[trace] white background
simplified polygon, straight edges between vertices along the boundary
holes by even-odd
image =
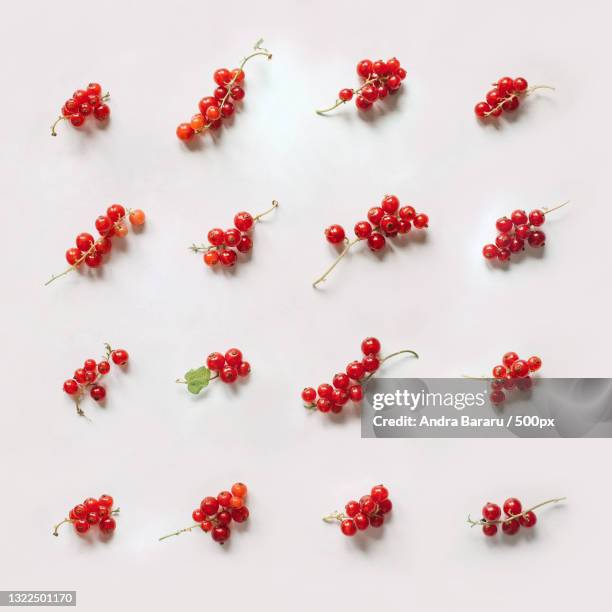
[[[398,360],[383,369],[387,376],[485,375],[507,349],[541,356],[547,376],[609,376],[610,308],[609,102],[612,92],[602,58],[609,56],[610,9],[605,2],[245,2],[215,4],[184,0],[164,3],[108,0],[100,5],[27,1],[4,7],[1,21],[2,91],[3,406],[1,420],[0,589],[77,589],[80,609],[259,609],[572,610],[588,601],[590,610],[609,610],[609,440],[361,440],[355,413],[337,420],[301,409],[301,387],[326,381],[358,355],[361,338],[376,334],[386,352],[413,347],[421,360]],[[335,255],[321,233],[333,221],[349,229],[387,192],[431,216],[426,242],[389,247],[380,258],[358,245],[319,292],[309,285]],[[198,98],[213,92],[212,70],[235,65],[260,35],[275,55],[271,63],[258,58],[247,66],[247,97],[232,126],[190,151],[173,135],[177,124],[196,112]],[[147,211],[146,229],[115,250],[98,275],[73,274],[45,288],[42,282],[65,266],[64,252],[112,201]],[[501,270],[491,268],[481,257],[481,245],[494,239],[494,219],[519,207],[551,206],[566,199],[573,203],[548,218],[546,250]],[[252,521],[223,548],[198,531],[159,544],[156,537],[191,523],[190,513],[202,498],[237,481],[249,483]],[[185,248],[215,226],[228,227],[236,210],[262,211],[274,197],[282,206],[256,228],[254,256],[230,273],[213,272]],[[325,119],[312,110],[333,102],[339,88],[357,86],[356,61],[397,55],[409,73],[401,95],[362,118],[351,103]],[[465,524],[466,514],[513,494],[529,504],[567,494],[567,505],[543,510],[531,537],[488,540]],[[106,340],[131,354],[128,371],[109,375],[106,408],[84,403],[92,422],[77,418],[61,383],[87,357],[98,357]],[[390,489],[396,510],[384,529],[349,540],[319,518],[382,480]],[[556,92],[534,95],[514,118],[495,127],[479,125],[471,110],[493,80],[507,74],[557,86]],[[238,345],[254,368],[249,381],[231,389],[218,383],[196,398],[172,381],[212,352]],[[66,531],[53,539],[50,527],[85,496],[111,493],[122,508],[115,537],[107,544]],[[92,80],[111,90],[112,118],[106,129],[60,127],[57,139],[47,128],[70,92]]]

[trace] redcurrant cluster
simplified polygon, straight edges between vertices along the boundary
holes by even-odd
[[[525,249],[525,243],[534,248],[539,248],[544,246],[546,238],[545,233],[538,228],[544,224],[547,214],[562,207],[569,202],[564,203],[551,209],[535,209],[528,214],[523,210],[518,209],[512,212],[509,218],[505,216],[500,218],[496,222],[496,228],[499,233],[496,238],[495,244],[488,244],[483,247],[482,253],[485,258],[491,260],[496,259],[503,262],[510,260],[512,254],[519,253]]]
[[[400,200],[395,195],[386,195],[379,206],[371,207],[367,214],[367,220],[357,222],[354,227],[356,238],[351,241],[347,238],[345,230],[341,225],[335,224],[325,229],[325,236],[328,242],[335,245],[343,243],[344,248],[332,265],[326,272],[313,283],[314,287],[325,280],[333,269],[353,245],[366,239],[369,249],[374,252],[379,251],[386,246],[386,237],[393,237],[406,234],[411,230],[412,226],[420,230],[428,227],[429,219],[426,214],[416,212],[415,208],[409,205],[400,206]]]
[[[109,344],[105,344],[105,356],[98,362],[93,358],[86,359],[82,367],[78,369],[74,372],[73,378],[66,380],[63,385],[63,390],[75,400],[77,413],[81,416],[85,415],[80,406],[80,401],[87,391],[94,400],[99,402],[105,399],[106,395],[106,389],[98,383],[105,375],[109,373],[111,368],[110,361],[119,366],[123,366],[128,363],[129,356],[126,350],[120,349],[113,350]]]
[[[203,252],[203,259],[206,266],[214,267],[219,263],[224,267],[233,267],[237,262],[237,252],[245,254],[252,250],[253,240],[250,232],[254,229],[254,225],[264,216],[279,206],[275,199],[270,209],[253,217],[250,213],[242,211],[236,214],[234,218],[234,227],[226,230],[215,228],[209,231],[207,237],[209,245],[199,245],[193,244],[189,247],[194,253]]]
[[[91,82],[86,89],[80,89],[74,92],[73,96],[66,101],[61,110],[61,114],[51,127],[51,135],[56,136],[57,134],[55,129],[58,123],[63,120],[68,120],[73,126],[78,127],[82,126],[88,116],[92,115],[99,121],[105,121],[110,115],[110,107],[105,103],[110,97],[109,93],[102,95],[102,89],[100,84]]]
[[[251,367],[249,362],[243,360],[243,354],[238,348],[231,348],[224,354],[218,352],[214,352],[208,355],[205,366],[190,370],[185,374],[184,379],[178,379],[174,382],[186,385],[189,392],[197,394],[213,380],[218,379],[227,384],[232,384],[240,377],[247,377],[251,371]]]
[[[313,387],[304,388],[301,395],[307,409],[312,410],[318,410],[324,413],[340,413],[347,401],[359,402],[363,399],[364,385],[386,360],[400,354],[409,353],[418,359],[418,355],[414,351],[408,350],[399,351],[384,358],[380,357],[381,344],[379,340],[370,336],[361,342],[361,349],[364,356],[360,361],[353,361],[348,364],[345,372],[338,373],[333,377],[331,385],[326,383],[319,385],[316,391]]]
[[[86,534],[92,526],[98,525],[101,533],[108,534],[113,533],[116,527],[116,520],[112,517],[120,512],[119,508],[113,509],[113,505],[114,501],[112,496],[104,494],[97,499],[91,497],[84,500],[82,504],[78,504],[69,511],[69,515],[54,527],[53,535],[58,536],[58,531],[60,526],[66,523],[72,523],[76,532],[80,534]]]
[[[490,401],[495,405],[500,405],[505,401],[506,397],[504,391],[510,391],[514,389],[525,391],[531,389],[533,382],[530,375],[540,369],[543,361],[537,356],[533,356],[526,360],[520,359],[517,353],[513,352],[508,352],[502,356],[502,365],[498,365],[493,368],[492,373],[494,378],[491,382],[491,388]]]
[[[396,94],[406,76],[406,71],[400,64],[399,60],[394,57],[386,61],[378,60],[373,62],[368,59],[360,61],[357,65],[357,74],[365,81],[358,89],[344,88],[340,90],[337,101],[329,108],[315,111],[319,114],[324,114],[333,110],[349,101],[355,97],[355,103],[358,109],[368,111],[377,100],[382,100],[390,94]]]
[[[129,233],[125,223],[126,209],[120,204],[113,204],[107,208],[106,214],[98,217],[95,222],[96,229],[101,237],[95,239],[91,233],[83,232],[76,236],[76,247],[69,248],[66,252],[65,256],[69,266],[66,270],[59,274],[51,277],[45,284],[46,285],[80,267],[82,263],[91,268],[98,268],[103,262],[103,256],[109,253],[112,247],[111,236],[123,238]],[[143,225],[145,221],[145,213],[141,210],[130,210],[127,213],[130,224],[135,227]]]
[[[247,492],[247,486],[240,482],[232,485],[231,491],[222,491],[215,497],[210,496],[203,499],[199,507],[192,512],[192,517],[196,524],[161,537],[160,541],[172,537],[199,527],[205,532],[210,532],[213,540],[221,544],[225,543],[231,536],[231,531],[229,526],[231,522],[242,523],[249,518],[249,511],[245,503]]]
[[[475,109],[475,113],[478,118],[485,119],[491,117],[499,117],[504,111],[509,112],[515,111],[519,107],[521,98],[526,96],[538,89],[555,89],[551,87],[544,85],[533,86],[529,89],[527,80],[522,77],[513,79],[509,77],[503,77],[493,84],[493,89],[486,94],[486,101],[482,101],[476,104]]]
[[[322,519],[327,522],[339,521],[341,532],[347,536],[352,536],[356,534],[357,530],[363,531],[370,527],[378,528],[382,526],[385,519],[384,515],[390,512],[392,508],[392,503],[389,497],[388,489],[381,484],[372,487],[370,494],[361,497],[359,501],[351,500],[345,506],[345,513],[334,512]]]
[[[494,536],[498,531],[498,525],[501,525],[503,533],[507,535],[515,535],[519,531],[521,526],[527,528],[531,528],[536,524],[537,520],[534,510],[551,503],[557,503],[566,499],[563,497],[548,500],[524,511],[521,502],[515,498],[509,498],[504,502],[503,507],[505,518],[501,518],[502,510],[499,505],[489,502],[482,508],[482,518],[478,521],[473,520],[468,515],[468,522],[472,527],[477,526],[482,526],[482,530],[485,536]]]
[[[262,55],[271,60],[272,56],[268,50],[261,47],[262,39],[254,45],[255,52],[243,59],[240,67],[230,70],[223,68],[217,69],[213,74],[213,78],[217,86],[212,96],[202,98],[198,104],[199,113],[195,114],[188,123],[181,123],[176,130],[177,137],[181,140],[188,141],[195,135],[206,131],[220,129],[223,118],[229,118],[234,114],[235,108],[234,103],[243,99],[245,94],[242,84],[245,77],[244,66],[251,58]]]

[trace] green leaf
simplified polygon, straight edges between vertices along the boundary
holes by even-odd
[[[187,387],[188,391],[194,394],[199,394],[199,392],[209,384],[211,373],[207,367],[203,366],[199,368],[189,370],[184,376],[187,383]]]

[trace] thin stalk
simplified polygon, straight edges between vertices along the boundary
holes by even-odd
[[[361,240],[360,238],[356,238],[350,241],[345,237],[345,247],[330,267],[325,271],[323,275],[313,282],[313,287],[316,288],[318,284],[326,280],[327,277],[332,271],[340,261],[348,252],[350,248]]]
[[[162,541],[168,538],[180,535],[181,533],[188,532],[198,527],[200,527],[200,523],[184,528],[172,533],[166,535],[159,538],[158,541]]]
[[[272,202],[272,206],[264,212],[260,213],[254,217],[253,218],[253,222],[257,222],[263,217],[271,212],[276,209],[279,205],[278,201],[274,200]]]
[[[569,204],[570,201],[569,200],[552,208],[545,208],[544,207],[543,212],[545,215],[549,213],[559,209],[568,204]]]
[[[386,81],[388,77],[379,77],[373,78],[373,77],[368,79],[357,89],[352,89],[353,95],[359,95],[364,88],[369,85],[378,80],[382,82]],[[323,115],[337,108],[349,101],[342,100],[338,98],[334,105],[328,108],[314,111],[319,115]]]
[[[566,497],[560,497],[547,500],[536,505],[516,515],[511,515],[503,519],[489,521],[483,518],[478,521],[474,521],[469,514],[467,521],[470,525],[472,527],[476,526],[493,525],[501,524],[511,520],[517,519],[545,505],[552,503],[558,503],[567,499]]]
[[[414,350],[404,349],[393,353],[380,360],[380,366],[389,359],[402,354],[410,354],[418,360],[419,356]],[[378,369],[370,373],[364,378],[360,382],[360,384],[365,385],[369,380],[378,370]]]
[[[485,114],[485,117],[489,117],[502,108],[505,103],[510,101],[514,98],[525,97],[529,95],[535,91],[539,89],[548,89],[554,91],[555,89],[554,87],[546,85],[535,85],[522,92],[512,92],[501,101],[498,104]],[[495,82],[494,86],[498,85]]]
[[[328,515],[321,518],[324,522],[331,523],[335,521],[341,522],[347,518],[349,517],[341,512],[335,511]]]

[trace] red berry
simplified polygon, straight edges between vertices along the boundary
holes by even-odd
[[[368,103],[372,103],[377,100],[378,96],[377,88],[370,85],[368,85],[361,90],[361,95]]]
[[[208,520],[203,520],[200,525],[201,529],[205,532],[209,532],[213,528],[213,524],[212,522]]]
[[[387,499],[389,494],[388,489],[382,485],[377,485],[372,488],[370,494],[373,500],[378,504],[384,500]]]
[[[334,224],[325,229],[325,234],[327,241],[333,244],[337,244],[343,242],[345,238],[345,232],[341,225]]]
[[[530,370],[527,362],[523,360],[519,359],[514,362],[511,367],[511,375],[516,378],[520,378],[524,377],[528,375]]]
[[[429,219],[427,215],[423,213],[420,213],[415,216],[413,223],[415,228],[420,229],[427,228]]]
[[[520,238],[515,236],[512,240],[508,248],[511,252],[512,253],[517,253],[523,250],[524,250],[524,242],[525,241]]]
[[[347,389],[350,383],[350,380],[348,375],[344,373],[339,373],[334,376],[332,381],[333,385],[336,389]]]
[[[128,362],[129,358],[128,352],[123,349],[117,349],[112,351],[111,358],[114,364],[119,365],[124,365]]]
[[[192,127],[189,123],[180,123],[176,130],[176,136],[181,140],[186,141],[192,138],[195,133],[194,129]]]
[[[95,385],[91,388],[90,393],[91,397],[96,401],[100,401],[104,399],[106,395],[106,390],[101,386],[99,385]]]
[[[527,377],[520,378],[516,380],[516,388],[522,391],[526,391],[529,390],[533,386],[533,382],[531,378],[529,376],[525,376]]]
[[[320,385],[319,386],[317,390],[319,397],[326,399],[331,399],[333,391],[333,387],[330,385],[325,383]]]
[[[107,214],[113,222],[117,222],[125,217],[126,212],[124,207],[120,204],[113,204],[107,208]]]
[[[231,247],[235,247],[240,240],[241,234],[239,230],[234,228],[230,228],[224,232],[224,245]]]
[[[234,220],[234,224],[237,229],[243,232],[250,230],[254,223],[254,220],[251,214],[247,212],[240,212],[235,215]]]
[[[416,215],[415,209],[411,206],[404,206],[398,210],[398,214],[401,219],[407,221],[413,221]]]
[[[370,526],[377,528],[381,527],[384,522],[384,516],[383,516],[379,514],[374,514],[369,517]]]
[[[513,80],[513,89],[518,92],[522,92],[526,90],[528,87],[528,83],[524,78],[520,77],[517,78]]]
[[[513,211],[511,215],[511,219],[514,225],[516,226],[520,225],[527,224],[529,219],[525,211],[518,209]]]
[[[529,212],[529,223],[534,226],[538,227],[542,225],[545,221],[545,213],[538,209]]]
[[[74,527],[77,532],[77,533],[82,534],[86,533],[89,529],[91,525],[86,521],[88,520],[82,520],[82,519],[74,522]]]
[[[214,516],[218,511],[220,503],[217,497],[207,496],[201,502],[200,506],[200,510],[207,516]]]
[[[359,380],[366,374],[365,369],[362,363],[358,361],[354,361],[347,365],[346,373],[350,379],[355,380]]]
[[[237,368],[227,365],[220,371],[219,376],[222,382],[229,384],[231,384],[235,382],[238,376]]]
[[[93,246],[94,240],[92,235],[88,233],[82,233],[77,236],[76,241],[76,245],[78,249],[82,252],[86,252]]]
[[[493,536],[497,533],[498,529],[497,525],[495,524],[486,524],[485,526],[484,524],[482,529],[485,536],[489,536],[489,537]]]
[[[397,217],[389,214],[385,214],[380,222],[380,229],[388,236],[393,236],[397,234],[399,230],[399,221]]]
[[[528,528],[532,527],[537,523],[537,518],[534,512],[529,511],[522,515],[518,519],[521,526]]]
[[[506,376],[507,372],[506,366],[500,365],[498,365],[493,368],[492,372],[494,378],[499,379],[503,378]]]
[[[221,370],[225,364],[225,357],[221,353],[217,352],[212,352],[207,358],[206,364],[209,369],[215,371]]]
[[[513,222],[506,217],[501,217],[496,222],[496,226],[497,230],[501,233],[506,233],[511,231],[513,227]]]
[[[225,234],[223,230],[218,228],[214,228],[209,231],[207,237],[210,244],[214,246],[219,246],[223,245],[224,236]]]
[[[363,398],[363,389],[361,385],[357,384],[349,387],[348,392],[350,400],[354,402],[360,402]]]
[[[324,413],[328,412],[332,409],[333,405],[331,399],[323,398],[321,397],[317,400],[316,405],[318,410]],[[332,394],[333,396],[333,392],[332,390]]]
[[[217,264],[219,261],[219,256],[217,251],[215,250],[211,250],[206,252],[205,252],[203,256],[204,263],[209,266],[213,266]]]
[[[376,338],[372,337],[368,337],[362,341],[361,346],[362,353],[367,356],[370,355],[377,355],[380,353],[381,347],[380,341]]]
[[[345,389],[337,388],[333,390],[331,401],[336,406],[343,406],[348,402],[349,398],[348,392]],[[333,406],[332,409],[333,412]]]
[[[494,405],[498,405],[504,402],[505,400],[505,394],[500,390],[494,390],[490,395],[490,400]]]
[[[228,365],[233,366],[238,366],[242,361],[242,357],[243,357],[242,353],[239,349],[235,348],[230,348],[225,354],[225,360]]]
[[[379,368],[380,364],[380,360],[376,356],[372,355],[368,355],[363,358],[362,363],[366,372],[370,373],[375,371]]]
[[[400,88],[401,84],[401,77],[398,75],[393,75],[388,78],[388,79],[386,84],[391,93],[395,92],[396,91]]]
[[[497,247],[501,249],[503,248],[507,248],[511,242],[512,238],[511,238],[510,234],[502,233],[497,236],[495,242]]]
[[[340,528],[343,534],[347,536],[352,536],[356,534],[357,528],[354,520],[350,519],[346,519],[341,522]]]
[[[371,224],[367,221],[360,221],[354,226],[354,231],[357,237],[361,239],[365,239],[372,233],[372,228]]]
[[[504,354],[502,358],[502,363],[508,368],[510,368],[513,363],[519,359],[519,357],[517,353],[511,351]]]
[[[222,544],[229,539],[231,532],[228,526],[224,525],[218,525],[212,529],[211,535],[213,540]]]
[[[497,87],[500,93],[504,96],[514,91],[514,82],[512,78],[508,77],[502,77],[497,83]]]
[[[379,226],[381,219],[385,216],[385,212],[382,207],[372,207],[368,212],[367,216],[370,223],[374,226]]]
[[[366,495],[360,498],[360,507],[362,512],[366,514],[372,514],[376,509],[377,505],[373,498],[369,495]]]
[[[249,235],[243,234],[240,239],[236,247],[239,252],[245,253],[252,249],[253,241]]]
[[[401,66],[399,60],[394,57],[386,61],[387,70],[389,74],[394,74],[398,71]]]
[[[493,244],[488,244],[484,246],[482,251],[483,255],[486,259],[496,259],[499,253],[499,250],[497,246]]]
[[[502,523],[502,530],[505,534],[510,535],[514,535],[518,532],[520,528],[520,523],[516,518],[511,520],[507,520]]]
[[[235,265],[237,260],[237,256],[236,252],[230,249],[224,249],[218,252],[219,260],[222,265],[227,267],[231,267]]]
[[[87,373],[84,369],[80,368],[82,369],[77,369],[74,374],[74,378],[78,383],[82,384],[87,382]]]
[[[110,113],[110,107],[106,104],[102,103],[94,107],[93,114],[96,120],[100,121],[104,121],[109,117]],[[178,128],[177,131],[178,134]]]
[[[367,239],[368,247],[373,251],[378,251],[385,247],[386,241],[385,237],[380,233],[374,230]]]
[[[522,510],[522,504],[518,499],[514,498],[509,498],[504,502],[503,507],[504,513],[509,516],[513,516],[521,514]]]
[[[370,522],[367,515],[359,511],[355,516],[353,520],[358,530],[364,530],[368,528]]]
[[[64,391],[69,395],[73,395],[77,393],[79,389],[79,386],[76,380],[72,379],[71,379],[64,381],[63,387]]]
[[[249,363],[245,361],[244,361],[238,365],[237,368],[238,375],[241,377],[245,377],[248,376],[251,370],[251,367]]]
[[[489,502],[482,508],[482,516],[488,521],[493,521],[498,520],[501,515],[501,508],[496,504]]]
[[[81,250],[73,247],[66,251],[66,259],[69,265],[75,265],[82,255]]]
[[[339,93],[339,99],[346,102],[351,100],[353,96],[353,90],[346,88],[342,89]]]
[[[95,371],[97,366],[97,364],[95,360],[91,359],[87,359],[84,363],[84,369],[87,371]]]
[[[359,512],[360,510],[360,506],[359,502],[353,500],[348,502],[345,506],[345,511],[347,515],[348,516],[352,518],[356,516]]]
[[[232,87],[230,91],[230,96],[235,100],[241,100],[244,98],[245,94],[244,90],[239,86],[235,85],[237,86]]]
[[[474,109],[476,115],[481,118],[485,118],[490,111],[491,111],[491,107],[490,106],[487,102],[482,101],[478,103],[477,103]]]
[[[303,389],[301,396],[304,402],[308,404],[311,404],[316,400],[317,394],[314,388],[309,387]]]
[[[535,230],[529,234],[528,241],[529,245],[533,247],[540,247],[544,246],[546,238],[544,232],[539,230]]]
[[[370,60],[366,59],[361,61],[357,65],[357,71],[358,75],[364,78],[369,77],[373,70],[373,66]]]
[[[371,103],[366,100],[363,96],[359,95],[355,98],[355,100],[356,106],[361,110],[365,110],[369,109],[372,105]]]
[[[504,96],[496,89],[493,89],[486,94],[486,101],[488,105],[492,108],[496,107],[503,99]]]
[[[231,515],[232,519],[238,523],[241,523],[247,520],[249,516],[249,510],[245,505],[239,508],[235,508],[231,510]]]
[[[114,518],[110,516],[107,516],[100,521],[99,526],[101,532],[106,534],[110,533],[114,531],[116,527],[116,522]]]
[[[213,75],[214,80],[217,85],[222,86],[231,82],[232,76],[229,70],[225,68],[221,68],[216,70]]]
[[[529,371],[534,372],[541,368],[542,363],[542,360],[537,356],[531,356],[527,361],[529,367]]]
[[[378,503],[379,509],[382,514],[384,514],[389,513],[392,509],[393,505],[391,501],[388,497]]]

